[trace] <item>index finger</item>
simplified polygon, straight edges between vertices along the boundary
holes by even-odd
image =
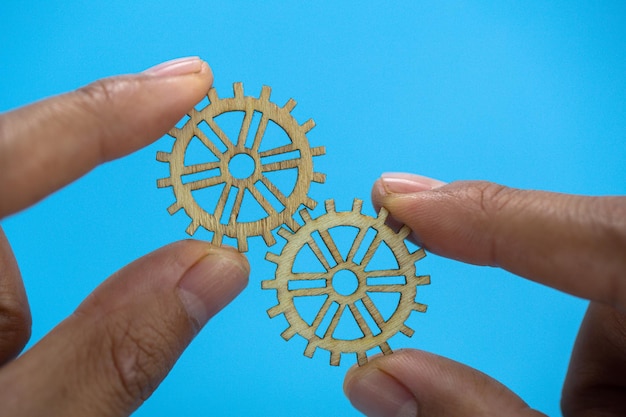
[[[492,183],[479,181],[456,182],[442,186],[440,182],[429,183],[427,178],[406,176],[400,178],[384,177],[378,180],[371,194],[375,205],[385,207],[394,219],[412,228],[414,238],[434,253],[473,264],[499,266],[516,274],[575,295],[616,306],[626,307],[626,197],[587,197],[545,192],[513,189]]]
[[[75,91],[52,98],[0,115],[0,219],[30,205],[89,171],[100,163],[120,157],[147,145],[164,134],[207,93],[214,79],[207,63],[195,57],[171,61],[154,67],[140,74],[115,77],[101,80]]]

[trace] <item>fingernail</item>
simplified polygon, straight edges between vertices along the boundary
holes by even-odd
[[[247,285],[249,272],[249,266],[244,257],[233,249],[221,248],[214,248],[208,254],[187,271],[178,284],[179,294],[185,308],[190,317],[197,325],[197,331],[206,324],[208,320],[235,298]]]
[[[397,193],[410,193],[431,190],[446,185],[446,183],[435,179],[419,175],[406,173],[382,173],[380,181],[383,188],[384,194]]]
[[[205,62],[196,56],[185,57],[167,61],[152,67],[142,72],[145,74],[156,76],[175,76],[191,74],[200,72],[204,63]]]
[[[356,376],[346,385],[346,394],[353,406],[364,414],[369,417],[414,417],[418,416],[418,405],[412,393],[410,392],[394,378],[376,369],[374,369],[362,375]]]

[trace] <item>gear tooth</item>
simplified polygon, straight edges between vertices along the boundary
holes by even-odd
[[[270,96],[271,92],[271,88],[268,86],[263,85],[262,88],[261,93],[259,98],[260,100],[269,101]]]
[[[162,188],[172,186],[172,182],[170,177],[168,177],[166,178],[158,179],[157,182],[157,186],[158,188]]]
[[[379,222],[384,223],[387,218],[388,214],[388,210],[383,207],[381,207],[378,214],[378,218]]]
[[[311,221],[312,219],[309,212],[305,209],[301,209],[299,213],[305,223],[307,223]]]
[[[167,211],[168,211],[170,215],[172,215],[182,208],[182,205],[178,202],[176,202],[174,203],[168,207]]]
[[[280,309],[280,305],[277,305],[267,310],[267,313],[270,318],[273,318],[281,314],[282,314],[282,310]]]
[[[414,301],[413,310],[414,311],[416,311],[424,313],[427,311],[427,305],[415,302]]]
[[[403,225],[401,229],[399,230],[398,234],[398,238],[402,239],[403,240],[411,233],[411,229],[406,225]]]
[[[296,334],[296,331],[290,326],[281,333],[281,337],[286,340],[288,341],[289,340]]]
[[[280,257],[276,254],[271,252],[267,252],[265,258],[268,261],[273,263],[277,265],[279,264]]]
[[[158,151],[156,155],[156,157],[157,161],[162,162],[170,162],[171,153],[160,151]]]
[[[413,278],[414,285],[418,286],[419,285],[429,285],[430,283],[430,276],[428,275],[424,275],[422,276],[418,276]]]
[[[324,146],[318,146],[320,147],[311,148],[311,152],[312,156],[317,156],[324,155],[326,152],[326,150]]]
[[[379,347],[380,349],[384,355],[388,355],[393,353],[388,343],[386,342],[384,342],[379,345]]]
[[[357,360],[358,365],[361,366],[366,365],[368,361],[367,356],[365,352],[356,352]]]
[[[279,228],[277,232],[279,236],[280,236],[286,240],[288,240],[292,235],[293,234],[286,229],[281,227],[282,228]]]
[[[325,209],[327,213],[331,213],[336,211],[335,202],[335,201],[331,199],[324,201],[325,207]]]
[[[305,201],[303,203],[308,209],[312,210],[316,208],[317,204],[317,202],[316,201],[312,199],[307,197]]]
[[[318,346],[314,343],[310,341],[309,341],[305,349],[304,354],[307,357],[312,358],[314,354],[317,347]]]
[[[353,202],[352,211],[354,213],[362,214],[361,213],[362,208],[363,204],[363,201],[355,198]]]
[[[276,242],[275,238],[274,237],[271,232],[272,231],[266,230],[262,235],[263,238],[266,245],[269,246],[273,246]]]
[[[290,98],[287,102],[283,107],[286,111],[290,112],[296,107],[297,103],[293,98]]]
[[[330,365],[333,366],[339,366],[340,364],[341,355],[340,352],[338,352],[332,351],[331,354],[330,361]]]
[[[410,256],[411,261],[414,263],[426,257],[426,253],[424,249],[423,248],[419,248],[419,249],[412,253]],[[406,238],[407,235],[403,236],[399,236],[403,239]]]
[[[215,88],[212,88],[208,91],[207,96],[208,100],[209,98],[210,103],[212,103],[219,100],[219,98],[217,92]]]
[[[304,123],[301,126],[304,130],[305,133],[307,133],[312,129],[315,127],[315,123],[313,119],[309,119]]]
[[[190,235],[191,236],[194,234],[199,226],[199,223],[195,222],[197,221],[192,221],[189,225],[186,230],[186,233]]]
[[[236,82],[233,84],[233,88],[234,96],[237,97],[244,97],[243,84],[242,82]]]
[[[222,242],[223,235],[217,231],[214,231],[214,232],[212,240],[212,244],[216,246],[221,246]]]
[[[173,127],[168,131],[168,135],[174,138],[176,138],[179,136],[182,131],[183,130],[177,127]]]
[[[239,236],[238,235],[237,240],[238,251],[243,253],[248,251],[248,245],[246,236]]]
[[[409,327],[405,325],[404,325],[400,328],[400,332],[407,336],[408,337],[412,337],[414,333],[414,330]]]
[[[312,181],[318,183],[325,183],[326,179],[326,175],[322,173],[314,172],[313,174]]]

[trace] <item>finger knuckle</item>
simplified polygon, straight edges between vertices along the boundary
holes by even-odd
[[[139,325],[131,321],[109,325],[107,332],[109,336],[110,363],[116,383],[122,399],[126,399],[130,403],[142,402],[151,394],[171,366],[177,356],[175,345],[172,341],[177,339],[175,333],[165,325],[160,327],[143,323]]]
[[[1,359],[9,359],[18,355],[29,340],[31,333],[31,320],[30,316],[22,306],[5,305],[0,305],[0,350],[6,357]]]
[[[80,107],[81,114],[85,115],[84,120],[88,122],[90,127],[94,132],[98,132],[100,138],[98,142],[101,147],[99,155],[102,161],[107,160],[111,157],[112,150],[107,148],[107,144],[112,142],[108,139],[118,136],[117,132],[120,116],[123,111],[119,103],[124,101],[121,97],[136,88],[136,84],[131,80],[125,77],[117,77],[98,80],[86,86],[80,88],[74,92],[75,101],[76,105]]]
[[[476,205],[485,216],[492,217],[508,205],[515,190],[495,183],[483,181],[473,183],[475,184],[467,189],[467,195],[472,202]]]

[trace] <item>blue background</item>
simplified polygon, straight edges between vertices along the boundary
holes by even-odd
[[[308,135],[313,146],[326,145],[327,155],[315,158],[315,170],[327,174],[326,184],[312,184],[310,196],[319,202],[333,197],[341,210],[349,208],[354,197],[368,200],[372,183],[384,171],[416,172],[444,180],[487,179],[518,187],[597,195],[626,193],[626,6],[623,2],[545,1],[460,1],[375,3],[323,1],[310,6],[300,2],[33,1],[0,5],[0,110],[6,110],[78,87],[100,77],[138,71],[170,58],[198,54],[211,64],[220,96],[232,96],[232,82],[243,81],[246,94],[259,95],[262,85],[272,86],[272,100],[282,106],[291,96],[299,103],[293,114],[300,123],[312,117],[318,125]],[[172,139],[164,138],[129,157],[106,164],[37,205],[2,221],[20,264],[34,313],[33,342],[40,338],[68,314],[108,275],[141,255],[185,236],[188,218],[182,212],[171,217],[165,210],[175,199],[170,189],[156,189],[156,179],[167,176],[167,166],[154,160],[157,150],[170,151]],[[432,255],[417,264],[421,273],[432,274],[432,286],[419,288],[419,300],[429,305],[428,314],[413,314],[407,323],[417,331],[413,338],[393,337],[391,348],[410,347],[436,352],[475,367],[504,382],[532,406],[551,415],[559,415],[558,402],[571,348],[586,302],[494,269],[465,265]],[[259,281],[273,277],[274,265],[263,259],[267,248],[260,238],[250,239],[252,272],[249,288],[198,336],[167,379],[136,415],[313,416],[357,415],[341,392],[343,376],[355,358],[344,356],[340,368],[328,366],[329,354],[319,351],[312,360],[302,355],[306,342],[297,336],[287,343],[279,336],[287,323],[281,318],[269,319],[264,311],[276,304],[275,293],[261,290]],[[323,214],[323,203],[313,213]],[[368,201],[365,212],[374,214]]]

